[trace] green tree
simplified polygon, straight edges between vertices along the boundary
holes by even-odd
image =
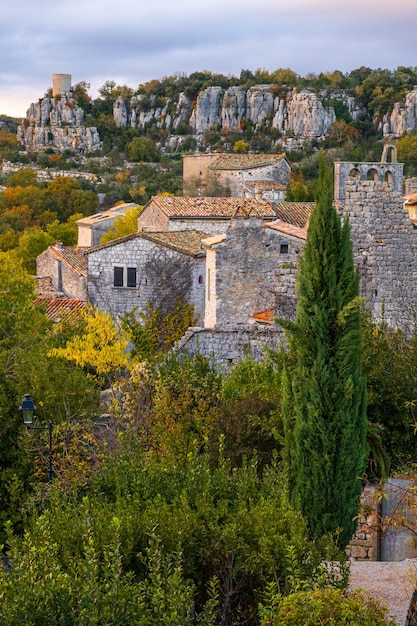
[[[136,137],[127,145],[128,156],[130,160],[135,161],[153,162],[159,160],[159,153],[153,140],[149,138],[143,137]]]
[[[361,362],[362,351],[360,311],[360,299],[358,295],[358,276],[354,268],[348,220],[342,226],[332,202],[333,188],[331,172],[323,154],[320,155],[320,171],[315,208],[311,215],[306,245],[300,264],[297,284],[298,300],[295,322],[280,320],[287,330],[289,351],[284,379],[284,408],[285,453],[290,493],[293,502],[299,501],[302,513],[307,517],[312,536],[319,537],[329,532],[340,531],[341,548],[345,547],[354,533],[362,485],[360,478],[364,470],[366,446],[366,391]]]
[[[241,140],[239,140],[235,142],[233,146],[233,152],[236,153],[247,153],[248,149],[248,145],[245,141]]]

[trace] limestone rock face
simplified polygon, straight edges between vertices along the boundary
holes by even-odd
[[[231,87],[225,91],[222,101],[221,112],[221,125],[223,129],[228,129],[231,131],[237,130],[237,131],[241,130],[241,125],[244,120],[246,120],[247,110],[247,103],[245,90],[238,86],[234,87]]]
[[[194,132],[198,134],[208,132],[210,128],[219,126],[221,122],[221,109],[223,94],[223,89],[220,87],[216,87],[212,86],[200,92],[198,96],[196,106],[192,111],[189,123]]]
[[[163,106],[156,104],[157,100],[154,97],[150,99],[150,105],[143,95],[133,96],[129,101],[125,101],[121,96],[116,100],[113,106],[113,114],[115,122],[118,127],[123,127],[130,126],[134,128],[139,127],[144,127],[147,122],[155,122],[158,128],[164,127],[168,130],[178,128],[179,124],[187,123],[191,113],[191,104],[189,99],[184,93],[180,93],[176,105],[167,99]]]
[[[325,107],[316,95],[308,91],[296,92],[294,89],[291,96],[287,101],[287,113],[286,117],[287,131],[297,136],[308,137],[318,137],[326,135],[330,127],[336,120],[336,116],[333,107]],[[281,132],[285,132],[283,128]]]
[[[84,127],[84,112],[72,97],[62,96],[58,98],[45,97],[37,103],[32,103],[28,109],[25,121],[18,129],[17,136],[26,150],[36,152],[51,146],[59,151],[67,149],[80,153],[97,151],[101,146],[100,138],[96,127]]]
[[[383,119],[383,124],[382,128],[384,136],[390,136],[400,137],[405,133],[409,133],[417,129],[417,87],[414,87],[413,91],[407,93],[403,103],[395,103],[391,114],[386,114]]]
[[[201,135],[214,127],[224,131],[240,131],[246,121],[250,121],[257,130],[263,127],[277,129],[284,136],[289,135],[302,138],[320,137],[326,135],[332,123],[336,121],[335,109],[329,104],[323,104],[330,101],[326,93],[319,96],[308,90],[298,92],[294,89],[280,97],[274,95],[274,87],[270,85],[256,85],[247,90],[239,86],[233,86],[225,90],[218,86],[209,87],[200,92],[193,107],[188,97],[181,93],[175,105],[167,100],[163,106],[153,106],[156,98],[147,99],[143,96],[135,96],[128,103],[121,98],[114,103],[114,118],[117,126],[143,127],[147,122],[154,121],[159,128],[163,125],[168,130],[174,131],[181,124],[189,125],[194,135]],[[341,93],[337,97],[343,101],[354,119],[359,111],[353,98]]]

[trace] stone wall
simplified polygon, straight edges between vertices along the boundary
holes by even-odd
[[[417,233],[405,207],[401,193],[395,191],[389,183],[378,181],[357,181],[351,178],[346,185],[346,198],[344,207],[341,211],[342,216],[349,217],[354,258],[360,274],[361,295],[366,298],[367,306],[371,311],[375,319],[381,320],[383,316],[389,325],[410,329],[414,323],[413,315],[417,308]]]
[[[88,254],[88,300],[90,304],[104,310],[112,311],[116,315],[122,315],[136,308],[138,313],[147,311],[148,302],[160,301],[175,294],[182,295],[182,290],[187,280],[187,301],[194,304],[196,314],[201,323],[204,316],[205,266],[205,257],[194,258],[158,245],[139,236],[132,236],[119,243],[104,245],[99,249]],[[181,263],[184,259],[182,284],[175,284],[168,281],[162,271],[157,276],[148,269],[150,264],[155,267],[161,267],[166,261],[166,267],[175,265],[176,260]],[[128,268],[137,268],[137,287],[114,287],[114,270],[114,266]]]
[[[36,274],[37,278],[50,277],[54,288],[60,291],[68,297],[74,299],[85,301],[87,300],[87,292],[86,277],[82,275],[69,265],[63,260],[59,258],[52,248],[48,248],[36,258]]]
[[[265,358],[265,348],[277,349],[279,345],[283,345],[285,340],[282,330],[277,327],[252,324],[230,324],[212,329],[198,327],[190,328],[176,346],[176,350],[187,353],[192,356],[201,353],[212,359],[218,369],[227,368],[249,356],[258,362]]]
[[[358,523],[358,527],[355,535],[347,547],[346,551],[349,557],[353,560],[364,561],[362,560],[378,561],[380,557],[379,524],[380,520],[380,508],[378,496],[379,487],[377,485],[369,484],[365,486],[361,499],[361,509]]]
[[[210,316],[211,325],[219,326],[229,323],[247,323],[251,315],[257,311],[265,309],[274,309],[276,316],[292,317],[295,311],[295,274],[298,263],[298,254],[304,242],[271,229],[263,227],[262,220],[254,218],[233,220],[226,232],[226,236],[221,242],[214,245],[215,252],[210,279],[212,292],[210,303],[211,307]]]

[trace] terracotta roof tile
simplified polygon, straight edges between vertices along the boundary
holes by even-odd
[[[260,167],[277,163],[285,158],[285,154],[222,154],[210,164],[209,169],[227,169],[225,170],[234,169],[251,169],[256,167]]]
[[[62,297],[62,292],[56,289],[52,284],[52,277],[35,277],[35,293],[45,298]]]
[[[281,203],[277,203],[275,207],[276,217],[280,220],[289,224],[292,224],[301,228],[306,228],[312,211],[315,205],[315,202],[285,202]]]
[[[265,225],[265,227],[276,231],[285,234],[305,240],[307,239],[307,228],[301,228],[298,226],[279,220],[272,222]]]
[[[58,322],[63,320],[70,321],[74,321],[79,318],[80,312],[88,306],[87,302],[83,301],[64,298],[51,298],[39,296],[34,302],[35,305],[40,305],[45,306],[45,310],[47,317],[53,321]]]
[[[205,254],[205,250],[201,244],[201,241],[209,236],[208,234],[200,231],[191,229],[183,231],[159,232],[143,231],[125,236],[108,242],[90,249],[85,254],[89,254],[97,250],[102,250],[114,246],[122,244],[125,242],[139,238],[145,239],[166,247],[194,256],[198,256],[201,254]]]
[[[285,190],[287,186],[284,184],[277,181],[271,180],[265,180],[259,181],[255,180],[250,181],[244,180],[244,186],[251,189],[257,187],[255,188],[266,190]]]
[[[52,251],[57,257],[68,264],[71,268],[82,276],[86,276],[87,270],[87,263],[85,253],[86,249],[81,247],[75,246],[61,246],[63,247],[50,246],[48,250]]]
[[[274,324],[274,321],[275,313],[274,309],[266,309],[264,310],[258,311],[252,314],[250,317],[251,320],[259,323],[268,324]]]
[[[226,218],[230,219],[236,216],[245,216],[253,215],[265,218],[273,218],[275,215],[270,203],[253,199],[236,198],[204,197],[181,197],[153,196],[143,211],[151,204],[155,205],[166,215],[171,218]]]
[[[202,240],[207,238],[209,235],[200,231],[190,230],[183,231],[163,232],[160,233],[154,232],[148,232],[140,233],[140,236],[150,241],[189,255],[196,256],[205,255],[205,249],[202,245]]]

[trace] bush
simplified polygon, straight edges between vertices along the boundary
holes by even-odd
[[[310,592],[304,591],[292,594],[280,600],[276,605],[269,609],[261,608],[261,626],[315,626],[319,625],[324,626],[394,626],[395,622],[387,618],[387,610],[376,600],[360,592],[355,592],[348,595],[339,590],[331,589],[323,589]]]

